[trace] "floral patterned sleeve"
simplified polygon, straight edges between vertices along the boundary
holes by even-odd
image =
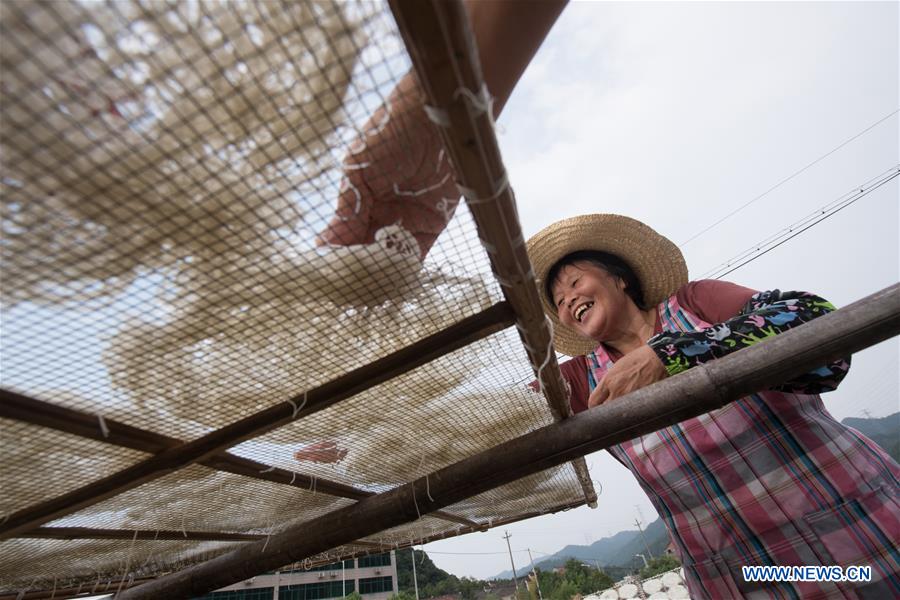
[[[692,332],[663,332],[655,336],[648,342],[665,366],[670,376],[697,365],[752,345],[836,309],[831,303],[817,296],[803,292],[782,292],[774,290],[755,294],[747,303],[738,315],[722,323],[716,324],[705,330]],[[850,363],[849,357],[806,373],[772,389],[786,392],[812,394],[834,390],[847,373]]]

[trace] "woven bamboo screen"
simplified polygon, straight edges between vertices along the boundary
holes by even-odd
[[[380,149],[367,145],[389,127],[401,141],[417,133],[389,110],[397,98],[387,98],[411,65],[387,6],[372,2],[42,2],[10,0],[0,3],[0,71],[2,178],[2,403],[0,438],[0,592],[100,585],[173,571],[402,484],[552,422],[548,401],[525,386],[535,377],[468,211],[460,208],[423,263],[418,240],[399,221],[356,246],[318,247],[317,236],[335,215],[339,196],[345,198],[340,220],[366,219],[352,174],[375,168],[363,160]],[[575,465],[565,465],[486,493],[404,526],[312,558],[321,561],[461,533],[593,499]],[[440,145],[426,156],[397,153],[397,170],[412,161],[425,183],[448,168]],[[383,166],[367,180],[386,182],[398,201],[416,201],[420,191]]]

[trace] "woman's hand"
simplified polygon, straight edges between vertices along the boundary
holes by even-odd
[[[336,213],[320,237],[320,242],[335,245],[349,245],[371,243],[377,230],[398,223],[417,238],[424,257],[451,218],[458,202],[459,196],[449,159],[444,152],[439,132],[424,112],[421,94],[413,74],[409,73],[400,82],[387,101],[370,119],[359,138],[350,147],[350,152],[344,160],[344,173]]]
[[[347,245],[371,243],[378,228],[397,223],[416,237],[424,257],[453,215],[459,196],[449,159],[441,153],[442,145],[439,132],[424,112],[422,96],[413,73],[408,73],[399,83],[388,100],[390,115],[382,106],[367,124],[362,135],[344,161],[345,171],[336,214],[319,238],[322,244]],[[494,98],[495,118],[499,114],[520,77],[566,4],[566,0],[547,0],[529,3],[528,10],[523,10],[519,2],[466,0],[465,4],[479,52],[485,84]],[[406,195],[396,193],[394,185]]]
[[[620,358],[606,374],[589,397],[588,403],[589,409],[661,380],[668,376],[666,369],[654,351],[650,346],[644,345]]]
[[[326,441],[306,445],[302,447],[294,453],[294,459],[301,462],[310,462],[331,464],[340,462],[347,454],[349,450],[339,447],[335,441]]]

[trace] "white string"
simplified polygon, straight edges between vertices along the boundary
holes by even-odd
[[[291,399],[285,400],[293,409],[292,420],[296,418],[297,414],[304,408],[307,402],[308,398],[308,391],[304,391],[303,397],[303,401],[299,406]]]
[[[424,104],[423,107],[428,119],[440,127],[449,128],[451,125],[448,112],[446,110],[426,104]]]
[[[547,315],[543,315],[548,329],[548,341],[545,358],[538,370],[537,375],[541,392],[544,388],[544,385],[542,375],[543,369],[548,365],[553,354],[553,339],[554,331],[552,322]]]
[[[389,101],[384,104],[385,111],[380,123],[376,124],[375,127],[364,132],[367,137],[371,137],[380,134],[386,127],[389,122],[392,115],[392,105]]]
[[[392,105],[387,101],[383,106],[385,113],[380,123],[376,124],[373,128],[363,132],[361,136],[355,139],[348,148],[348,153],[351,155],[355,155],[360,153],[368,147],[365,138],[374,136],[380,134],[386,127],[389,122],[392,115]],[[354,148],[352,144],[359,144],[359,148]]]
[[[37,580],[37,578],[34,578],[28,585],[28,586],[21,590],[17,595],[17,600],[21,600],[23,599],[26,592],[33,587]],[[98,578],[99,580],[99,576],[98,574]]]
[[[98,419],[101,432],[104,438],[108,438],[110,433],[109,429],[102,414],[97,414]]]
[[[118,587],[114,595],[115,598],[122,589],[129,571],[131,556],[133,551],[134,545],[138,536],[138,530],[136,529],[128,552],[125,564],[125,568],[121,579]]]
[[[183,514],[181,520],[182,532],[184,537],[187,538],[185,522],[185,518]]]
[[[428,474],[425,475],[426,487],[426,494],[428,498],[431,502],[434,502],[434,498],[431,496],[430,491],[430,487],[429,478]]]
[[[450,178],[451,174],[448,172],[439,182],[421,189],[413,191],[406,191],[400,190],[398,184],[394,182],[393,187],[394,193],[399,196],[416,197],[426,194],[442,187]]]
[[[297,473],[294,471],[292,471],[292,475],[290,483],[290,485],[293,485],[295,481]]]
[[[510,185],[507,174],[505,171],[497,181],[498,184],[494,192],[489,197],[480,198],[475,190],[458,184],[457,187],[460,192],[466,199],[469,204],[481,204],[494,201],[509,189]]]
[[[277,468],[274,466],[270,466],[269,468],[259,471],[261,473],[265,473],[274,471]]]
[[[141,569],[145,569],[152,559],[154,555],[152,550],[148,555],[144,563],[142,564]],[[160,529],[157,529],[153,538],[153,542],[157,541]],[[149,547],[153,547],[152,543]]]
[[[450,198],[443,197],[436,203],[435,208],[441,211],[444,217],[445,223],[449,223],[455,210],[458,200]]]
[[[311,479],[310,486],[309,491],[311,491],[315,496],[316,490],[316,476],[312,474]]]
[[[343,193],[347,189],[351,189],[356,197],[356,204],[355,204],[353,216],[346,217],[340,216],[339,219],[345,222],[350,220],[359,215],[361,208],[361,194],[355,185],[350,182],[349,178],[345,177],[341,181],[339,189],[339,193]]]
[[[485,83],[483,83],[478,95],[477,95],[467,88],[463,87],[458,88],[454,94],[454,100],[458,100],[461,95],[469,100],[470,105],[477,110],[479,115],[488,112],[493,121],[493,110],[492,110],[494,99],[490,94]]]
[[[505,129],[497,125],[495,118],[493,107],[495,99],[490,93],[485,83],[482,83],[482,87],[478,96],[466,88],[462,87],[458,89],[454,95],[455,100],[460,96],[463,96],[469,100],[470,105],[479,112],[475,116],[482,114],[487,113],[492,130],[499,134],[505,134]]]
[[[418,516],[418,519],[421,519],[421,515],[417,502],[415,490],[415,485],[413,481],[410,485],[412,490],[412,495],[414,503],[415,508]]]
[[[260,553],[264,553],[266,549],[270,539],[271,535],[271,526],[270,524],[269,528],[264,545]]]
[[[489,242],[479,237],[479,239],[482,245],[489,254],[496,254],[497,252],[496,246]]]

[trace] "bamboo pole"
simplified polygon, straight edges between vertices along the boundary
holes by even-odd
[[[107,477],[62,495],[14,513],[0,525],[0,540],[11,537],[49,521],[71,513],[163,476],[185,466],[205,460],[241,442],[328,407],[340,401],[506,328],[513,322],[509,304],[501,302],[448,328],[302,394],[288,401],[283,402],[189,442],[162,451],[154,456]],[[295,412],[294,407],[304,404],[303,408]]]
[[[386,544],[365,540],[355,540],[344,545],[367,549],[340,555],[340,560],[355,558],[416,546],[480,531],[487,531],[487,525],[472,523],[447,531],[430,535],[412,542],[406,541],[394,544]],[[133,539],[135,530],[94,529],[71,527],[41,527],[19,536],[25,538],[80,539]],[[577,508],[584,505],[583,501],[565,503],[540,511],[534,511],[494,520],[491,524],[496,527]],[[183,531],[138,531],[138,540],[174,540],[183,539]],[[24,598],[64,598],[60,590],[56,590],[55,595],[51,589],[27,592]],[[251,541],[257,539],[264,539],[266,535],[242,534],[234,534],[234,541]],[[318,567],[335,561],[332,557],[309,562],[308,567]],[[209,532],[211,541],[232,541],[219,537],[217,532]],[[17,594],[0,594],[0,600],[17,600]],[[427,515],[433,518],[438,512],[434,512]],[[147,581],[153,578],[143,578]],[[278,569],[285,569],[284,565]]]
[[[509,184],[494,130],[494,114],[481,71],[476,43],[462,2],[442,0],[389,0],[392,10],[412,61],[421,90],[425,95],[430,118],[437,124],[462,193],[466,198],[481,241],[488,254],[495,276],[516,316],[516,325],[542,391],[556,420],[568,419],[572,414],[568,399],[568,391],[551,344],[552,334],[549,320],[545,317],[518,217],[513,191]],[[597,497],[584,460],[579,458],[572,462],[587,503],[595,507]]]
[[[420,516],[520,478],[718,408],[731,401],[778,384],[822,365],[900,334],[900,284],[896,284],[858,302],[718,360],[714,360],[566,420],[545,427],[409,483],[272,536],[267,542],[253,542],[209,561],[128,590],[121,594],[120,599],[185,598],[205,593],[363,537],[415,520]]]
[[[33,539],[61,539],[65,540],[82,539],[112,539],[149,541],[182,540],[211,541],[254,541],[266,538],[265,534],[247,534],[230,532],[165,530],[140,530],[106,529],[79,527],[41,527],[22,534],[18,537]]]

